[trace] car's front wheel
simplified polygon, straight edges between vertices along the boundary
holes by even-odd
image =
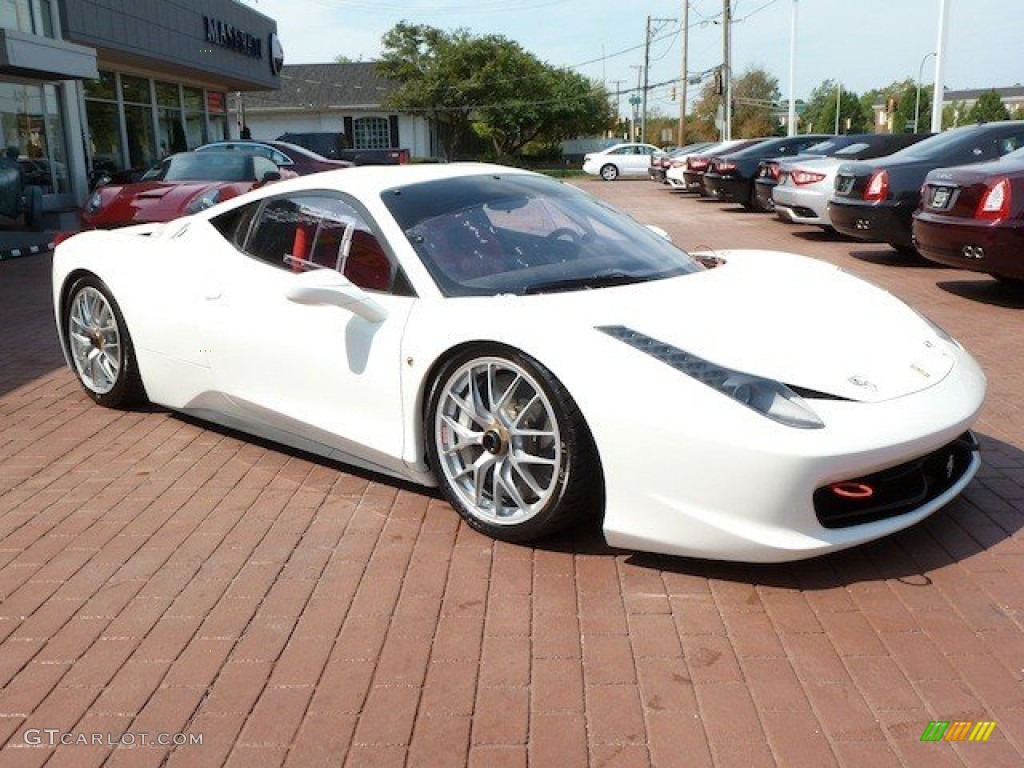
[[[73,369],[86,391],[97,403],[109,407],[124,407],[145,401],[145,392],[136,363],[133,346],[123,317],[117,304],[106,285],[95,276],[85,276],[76,282],[69,293],[63,320],[65,339]]]
[[[570,526],[589,514],[600,514],[603,495],[603,482],[594,443],[578,408],[561,383],[542,365],[518,351],[496,347],[466,351],[451,358],[438,373],[431,391],[425,427],[429,460],[447,499],[471,527],[498,539],[519,542],[538,540]]]
[[[613,164],[609,163],[604,165],[600,170],[600,175],[603,180],[608,181],[614,181],[619,175],[619,169]]]

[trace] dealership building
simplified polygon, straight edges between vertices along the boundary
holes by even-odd
[[[0,0],[0,149],[12,157],[16,149],[24,180],[43,188],[43,209],[54,219],[83,205],[92,173],[148,168],[166,155],[234,135],[236,128],[227,110],[230,92],[279,89],[283,56],[275,21],[234,0]]]

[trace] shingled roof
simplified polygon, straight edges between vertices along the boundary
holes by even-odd
[[[277,91],[250,92],[245,94],[245,107],[248,111],[310,109],[318,110],[333,109],[378,109],[383,100],[395,87],[393,83],[377,73],[376,62],[347,62],[339,63],[284,65],[281,74],[281,88]]]

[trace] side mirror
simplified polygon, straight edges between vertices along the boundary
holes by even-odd
[[[314,269],[314,270],[293,276],[285,294],[288,299],[301,304],[337,306],[353,313],[372,323],[382,322],[387,316],[387,310],[365,292],[339,273],[330,269]]]
[[[262,185],[281,180],[282,179],[282,175],[280,171],[266,171],[260,180],[260,185]]]

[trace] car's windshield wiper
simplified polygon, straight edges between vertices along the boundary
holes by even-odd
[[[523,294],[533,294],[564,291],[583,290],[644,282],[650,280],[653,276],[631,274],[619,271],[610,271],[580,277],[556,280],[529,285],[523,290]]]

